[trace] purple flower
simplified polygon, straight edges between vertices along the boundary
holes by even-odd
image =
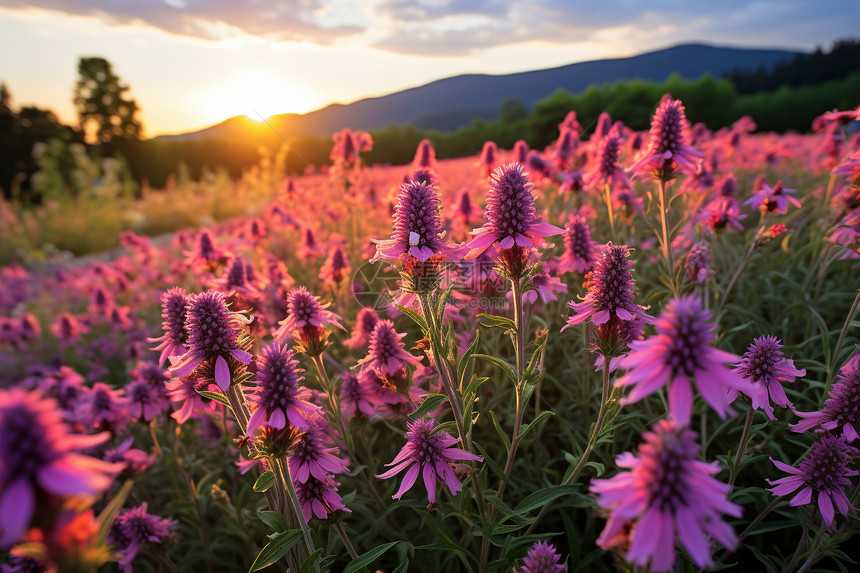
[[[380,320],[375,326],[370,338],[368,355],[359,361],[363,370],[369,368],[375,370],[381,377],[394,376],[407,363],[418,367],[419,359],[405,351],[405,345],[401,340],[407,335],[396,332],[392,321],[386,320]]]
[[[705,221],[709,228],[714,231],[720,231],[731,227],[742,232],[743,228],[741,221],[748,216],[740,213],[740,206],[735,198],[730,196],[718,196],[703,208],[698,218]]]
[[[583,273],[591,269],[594,263],[596,246],[591,237],[590,228],[586,219],[580,214],[570,214],[563,236],[565,250],[561,257],[558,269],[559,273],[575,271],[579,273]]]
[[[255,300],[260,297],[259,291],[251,282],[247,272],[252,267],[240,257],[235,257],[226,270],[222,279],[216,281],[214,286],[227,297],[238,295],[250,300]]]
[[[537,273],[532,276],[529,284],[534,287],[524,292],[522,298],[524,303],[533,304],[537,302],[538,296],[543,304],[545,304],[558,299],[556,293],[568,293],[568,287],[557,277],[552,276],[548,273]]]
[[[305,483],[296,483],[295,487],[298,500],[301,506],[304,518],[308,522],[314,515],[321,519],[325,519],[329,514],[336,510],[351,512],[343,503],[335,488],[340,485],[331,476],[327,476],[324,481],[311,477]]]
[[[710,245],[704,241],[699,241],[691,246],[681,260],[684,267],[686,281],[690,283],[702,284],[714,274],[711,268],[712,255]]]
[[[117,515],[110,528],[107,541],[113,546],[114,550],[120,558],[120,569],[125,573],[129,573],[133,571],[131,563],[145,543],[160,543],[170,532],[170,528],[176,525],[175,521],[149,514],[147,510],[147,501],[140,506],[124,511]]]
[[[334,246],[330,250],[326,260],[320,270],[319,278],[325,282],[337,285],[344,280],[351,269],[351,265],[344,254],[340,246]]]
[[[771,188],[767,183],[763,182],[759,190],[743,204],[750,205],[765,212],[773,212],[777,214],[786,214],[788,202],[800,209],[801,203],[791,195],[797,192],[795,189],[784,188],[783,183],[779,181]]]
[[[619,185],[629,189],[632,185],[624,170],[618,164],[621,148],[625,139],[620,135],[617,127],[613,127],[606,136],[598,140],[594,156],[590,166],[583,175],[583,183],[586,188],[598,188],[604,185],[614,186]]]
[[[331,324],[345,330],[340,323],[341,317],[333,312],[326,310],[332,303],[320,304],[318,297],[314,296],[303,286],[299,286],[290,290],[286,297],[287,305],[287,317],[279,323],[279,327],[274,334],[275,340],[282,343],[290,337],[296,337],[297,331],[304,330],[309,334],[315,334],[319,329],[323,329],[326,325]]]
[[[362,383],[361,379],[354,374],[348,372],[343,375],[340,386],[339,395],[339,404],[345,420],[350,420],[356,416],[359,412],[369,417],[375,414],[375,407],[373,403],[375,396],[373,389]]]
[[[848,469],[860,453],[857,449],[847,444],[843,436],[823,435],[801,462],[798,469],[771,458],[772,462],[781,470],[792,475],[767,482],[774,487],[769,490],[778,496],[784,496],[801,489],[790,501],[790,506],[805,505],[816,501],[827,528],[831,529],[834,516],[834,503],[842,514],[847,516],[849,511],[854,509],[844,491],[844,485],[850,485],[849,477],[857,476],[860,471]]]
[[[523,560],[523,565],[520,569],[514,568],[514,573],[559,573],[564,570],[564,565],[558,563],[561,557],[556,551],[555,547],[547,542],[542,540],[535,543],[528,551],[527,555]]]
[[[275,343],[265,347],[257,361],[257,387],[255,393],[247,399],[258,406],[251,415],[248,423],[247,434],[251,437],[259,426],[264,425],[283,430],[288,423],[295,428],[305,429],[309,427],[307,418],[320,412],[320,408],[308,402],[311,393],[302,386],[303,378],[301,374],[304,370],[298,367],[299,363],[293,357],[293,352],[285,346]]]
[[[497,168],[490,177],[491,187],[487,194],[484,216],[487,221],[485,225],[471,232],[474,237],[466,246],[470,250],[465,258],[472,260],[498,241],[500,249],[509,249],[515,246],[527,248],[545,246],[544,237],[562,233],[563,230],[537,218],[534,206],[534,199],[528,175],[520,164],[513,163]]]
[[[376,324],[380,320],[379,316],[373,308],[369,307],[363,307],[358,312],[356,318],[356,324],[349,338],[344,343],[348,348],[357,349],[367,344]]]
[[[690,381],[692,377],[702,397],[717,413],[721,418],[732,412],[727,394],[728,389],[733,386],[739,389],[747,384],[740,374],[725,367],[724,363],[735,363],[740,359],[736,355],[710,347],[714,337],[713,326],[709,321],[711,313],[703,309],[701,300],[691,295],[685,295],[678,299],[671,300],[656,321],[657,334],[643,341],[634,341],[629,344],[631,351],[620,363],[619,367],[629,372],[615,381],[615,386],[636,385],[630,394],[622,400],[622,404],[637,402],[653,393],[668,381],[670,385],[669,394],[670,416],[682,426],[689,424],[693,405],[693,395]]]
[[[592,274],[585,284],[587,292],[580,303],[571,302],[570,306],[575,314],[569,318],[566,325],[562,330],[581,323],[590,318],[595,325],[603,325],[614,319],[625,321],[642,320],[651,324],[654,320],[643,312],[645,308],[633,302],[634,296],[633,290],[634,282],[631,271],[632,261],[628,261],[629,251],[627,245],[614,245],[610,242],[600,247],[597,255]]]
[[[412,163],[415,169],[435,169],[436,164],[435,150],[430,140],[425,138],[420,141],[419,143]]]
[[[189,334],[187,342],[188,348],[187,352],[181,356],[172,360],[173,364],[169,371],[172,376],[185,377],[205,361],[213,372],[215,381],[221,390],[226,390],[233,382],[233,377],[228,359],[246,365],[251,361],[251,355],[241,348],[240,335],[249,320],[238,312],[230,311],[222,293],[212,290],[188,297],[185,327]],[[233,371],[237,370],[234,363]]]
[[[311,476],[317,480],[324,481],[329,473],[335,474],[347,472],[348,467],[344,461],[332,454],[338,449],[324,446],[328,439],[326,432],[326,424],[323,419],[316,417],[306,427],[306,431],[299,437],[298,441],[289,458],[288,462],[291,476],[297,483],[306,483]]]
[[[96,382],[85,398],[85,410],[84,421],[87,426],[111,431],[115,431],[123,425],[129,417],[129,403],[122,390],[116,390],[104,383]]]
[[[702,159],[702,153],[687,144],[687,135],[688,125],[685,113],[685,109],[680,100],[673,100],[665,95],[652,120],[648,148],[636,158],[635,163],[627,170],[640,175],[650,174],[656,178],[666,181],[673,179],[679,170],[692,175],[696,174],[698,166]]]
[[[792,361],[785,358],[781,350],[782,344],[775,336],[764,336],[754,340],[734,370],[743,376],[749,382],[746,386],[738,389],[732,388],[729,392],[729,400],[733,401],[736,397],[739,390],[751,399],[751,405],[753,409],[763,408],[770,420],[776,420],[770,400],[785,408],[793,408],[782,387],[782,383],[791,383],[799,376],[805,376],[806,371],[796,369]]]
[[[804,432],[818,425],[821,430],[832,431],[837,431],[841,428],[842,435],[849,443],[857,440],[860,427],[860,354],[852,357],[841,369],[827,399],[820,411],[806,413],[797,411],[797,415],[804,419],[790,428],[795,432]]]
[[[19,388],[0,392],[0,548],[7,549],[25,533],[36,508],[46,507],[47,496],[64,496],[92,495],[106,490],[113,482],[112,476],[123,469],[124,464],[113,464],[77,453],[103,443],[110,437],[107,432],[94,435],[69,434],[55,400],[42,398],[38,391],[29,392]]]
[[[591,490],[599,504],[611,512],[607,523],[596,544],[609,550],[618,539],[618,535],[631,521],[635,523],[631,532],[631,545],[625,558],[640,567],[649,566],[652,572],[667,571],[673,568],[676,558],[676,537],[699,568],[707,568],[713,564],[708,534],[728,548],[734,549],[737,539],[731,527],[722,520],[721,513],[739,517],[742,507],[728,501],[729,486],[712,478],[722,470],[717,463],[709,464],[695,459],[700,449],[691,430],[678,426],[673,420],[660,420],[650,432],[644,434],[645,443],[639,446],[639,458],[628,452],[617,457],[617,466],[631,470],[623,471],[608,479],[592,480]]]
[[[391,497],[398,499],[414,485],[420,473],[423,479],[431,503],[435,503],[436,493],[436,480],[438,474],[453,496],[460,492],[461,486],[451,466],[452,463],[465,460],[484,461],[481,457],[453,447],[460,440],[451,436],[446,431],[433,432],[434,419],[426,418],[408,424],[409,430],[406,435],[407,443],[392,461],[385,466],[395,466],[385,473],[375,476],[381,479],[388,479],[408,468],[398,491]]]
[[[174,378],[165,383],[166,396],[171,403],[182,405],[171,414],[171,418],[175,419],[178,423],[182,424],[189,420],[195,413],[203,412],[207,407],[197,390],[209,390],[210,385],[208,381],[204,379],[198,379],[192,376],[184,378]],[[216,402],[210,402],[212,405]]]
[[[443,231],[440,214],[441,203],[438,197],[436,188],[420,182],[412,181],[401,186],[400,192],[394,213],[394,227],[391,239],[373,241],[378,247],[371,263],[381,259],[396,260],[405,253],[423,262],[440,253],[450,257],[456,257],[460,249],[442,242]]]
[[[169,410],[169,402],[164,391],[164,387],[157,387],[150,384],[146,381],[142,379],[137,379],[129,383],[125,388],[126,394],[128,401],[128,410],[132,418],[142,422],[147,422],[153,420],[162,414]]]
[[[185,328],[187,297],[186,292],[177,286],[164,292],[161,297],[162,307],[162,326],[164,333],[161,337],[147,340],[152,343],[160,343],[151,350],[162,350],[158,365],[163,366],[169,356],[180,355],[186,352],[185,344],[187,343],[188,333]]]

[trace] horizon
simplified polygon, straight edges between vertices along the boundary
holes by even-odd
[[[734,48],[773,49],[807,52],[856,35],[860,9],[854,2],[839,0],[823,11],[817,2],[735,1],[729,9],[667,1],[652,9],[618,8],[611,2],[587,12],[580,2],[539,1],[529,14],[509,0],[487,0],[475,3],[381,0],[357,7],[346,0],[316,0],[298,14],[265,3],[257,9],[229,4],[208,5],[198,0],[170,0],[122,5],[96,0],[61,5],[50,1],[0,0],[0,29],[12,57],[0,62],[0,79],[11,93],[13,107],[32,106],[50,109],[67,125],[78,125],[72,98],[79,57],[99,56],[107,59],[140,107],[145,139],[197,131],[243,114],[253,121],[284,114],[299,114],[415,88],[447,78],[469,74],[503,75],[546,69],[590,61],[628,57],[692,43]],[[757,22],[778,5],[782,10],[770,13],[770,26],[763,30]],[[748,43],[754,29],[758,43]],[[16,52],[13,46],[29,46]]]

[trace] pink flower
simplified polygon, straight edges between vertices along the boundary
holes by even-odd
[[[302,513],[307,522],[314,516],[324,520],[331,513],[337,510],[352,512],[343,505],[342,499],[338,494],[336,488],[339,484],[329,475],[323,480],[319,480],[311,476],[305,483],[296,483],[295,487],[298,500],[302,508]]]
[[[721,514],[740,517],[742,507],[728,501],[729,486],[712,478],[722,470],[716,462],[709,464],[696,459],[700,447],[695,442],[695,433],[669,420],[660,420],[651,431],[644,434],[645,443],[639,446],[639,458],[628,452],[617,457],[617,466],[630,470],[620,472],[610,479],[593,480],[591,490],[600,505],[610,511],[609,519],[597,542],[601,548],[610,549],[617,542],[619,533],[632,522],[631,543],[626,558],[639,567],[647,567],[656,572],[672,570],[676,559],[676,539],[680,541],[698,567],[705,568],[712,566],[710,536],[732,550],[738,541],[731,527],[722,519]]]
[[[419,365],[418,358],[408,353],[402,340],[407,335],[396,332],[392,321],[386,320],[380,320],[375,326],[370,338],[368,355],[359,361],[363,370],[370,368],[376,371],[381,377],[394,376],[406,364]]]
[[[755,409],[762,408],[771,420],[776,420],[770,400],[783,407],[793,408],[786,395],[781,383],[793,383],[796,377],[805,375],[806,371],[795,368],[793,361],[785,358],[781,350],[782,345],[776,337],[770,336],[764,336],[754,340],[734,370],[739,373],[748,381],[747,386],[739,390],[751,399],[751,406]],[[733,401],[739,391],[733,387],[729,392],[729,400]]]
[[[113,482],[113,476],[124,468],[126,464],[114,464],[83,455],[79,451],[102,444],[110,437],[107,432],[94,435],[69,434],[55,400],[42,398],[39,392],[14,388],[7,391],[0,391],[0,548],[7,549],[25,533],[37,508],[43,507],[49,495],[62,496],[92,495],[106,490]]]
[[[431,503],[435,503],[437,475],[442,480],[453,496],[461,490],[461,486],[451,466],[454,462],[466,460],[483,461],[483,458],[452,446],[460,441],[444,431],[433,432],[434,420],[426,418],[408,424],[409,430],[406,435],[407,443],[392,461],[385,466],[395,466],[385,473],[375,476],[381,479],[388,479],[408,468],[399,489],[392,497],[397,500],[414,485],[420,473],[421,474]]]
[[[491,187],[487,194],[486,201],[487,205],[484,214],[487,224],[471,232],[474,237],[466,246],[469,250],[466,259],[474,259],[498,241],[500,249],[509,249],[515,246],[527,248],[545,246],[544,237],[562,233],[563,229],[537,219],[529,176],[521,165],[514,163],[497,168],[490,177]]]
[[[812,503],[814,496],[827,529],[831,529],[834,516],[834,503],[842,514],[847,516],[850,510],[854,509],[844,491],[844,486],[851,484],[850,477],[857,476],[860,472],[848,468],[860,454],[857,449],[847,444],[843,436],[823,435],[800,463],[799,468],[795,468],[779,461],[771,459],[775,466],[791,475],[773,481],[767,480],[774,487],[769,490],[778,496],[784,496],[801,489],[791,501],[789,506],[798,506]]]
[[[674,178],[679,170],[694,176],[702,159],[702,153],[687,144],[687,132],[689,128],[685,113],[685,109],[680,100],[672,100],[667,94],[657,109],[651,123],[649,144],[647,149],[636,157],[635,163],[627,170],[640,175],[650,174],[658,179],[669,180]]]
[[[801,205],[800,202],[792,196],[797,191],[794,189],[784,188],[783,183],[779,181],[772,187],[763,181],[760,189],[749,199],[743,205],[750,205],[765,212],[773,212],[779,214],[786,214],[788,202],[800,209]]]
[[[797,411],[797,415],[804,419],[790,428],[795,432],[804,432],[817,426],[822,430],[838,432],[841,427],[841,434],[849,443],[857,440],[860,429],[860,380],[860,354],[854,356],[841,368],[836,380],[824,405],[819,411],[806,413]]]
[[[713,326],[709,321],[711,313],[703,309],[701,300],[691,295],[685,295],[668,303],[663,313],[657,318],[656,325],[657,334],[643,341],[634,341],[629,344],[631,351],[620,363],[619,367],[629,372],[615,381],[615,386],[636,385],[630,394],[622,400],[622,404],[634,403],[648,396],[669,382],[669,407],[671,417],[681,426],[689,424],[693,405],[693,396],[690,379],[694,381],[704,400],[724,419],[727,414],[733,414],[727,392],[730,387],[742,388],[747,384],[740,374],[727,368],[724,364],[735,363],[740,359],[736,355],[710,347],[714,338]]]

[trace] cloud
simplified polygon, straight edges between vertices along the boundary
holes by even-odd
[[[695,40],[714,43],[735,43],[798,47],[810,47],[842,37],[854,36],[860,17],[860,4],[855,0],[834,0],[825,5],[815,0],[722,0],[718,2],[692,2],[681,0],[653,0],[646,2],[631,0],[532,0],[485,0],[470,2],[463,0],[384,0],[374,11],[379,18],[387,20],[386,33],[374,45],[383,50],[412,55],[459,55],[472,54],[491,47],[538,41],[553,44],[568,44],[603,40],[614,31],[623,31],[627,36],[615,38],[621,45],[635,50],[637,43],[664,44]]]
[[[134,1],[82,0],[71,2],[60,0],[0,0],[0,6],[13,9],[38,8],[78,16],[95,17],[109,24],[145,24],[174,34],[214,40],[241,34],[264,37],[282,41],[304,41],[321,44],[328,44],[339,38],[355,35],[364,31],[360,26],[345,24],[326,26],[320,22],[325,18],[326,6],[322,0],[257,0],[253,2],[240,2],[233,0],[138,0]]]

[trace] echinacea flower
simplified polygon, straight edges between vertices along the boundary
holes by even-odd
[[[556,293],[568,293],[568,287],[558,277],[552,276],[549,273],[543,272],[534,274],[531,278],[529,285],[535,288],[530,288],[523,293],[522,297],[523,303],[533,304],[537,302],[538,298],[545,304],[558,299]]]
[[[129,418],[129,404],[123,390],[115,390],[111,386],[97,381],[86,395],[84,408],[86,413],[83,421],[90,427],[112,431],[119,429]]]
[[[137,379],[130,382],[125,388],[128,412],[133,419],[143,422],[148,422],[155,419],[162,414],[169,410],[169,402],[167,398],[163,387],[154,386],[142,379]]]
[[[434,169],[436,166],[436,157],[435,150],[430,140],[425,138],[420,141],[417,147],[415,155],[412,164],[415,169]]]
[[[546,541],[542,540],[535,543],[528,551],[527,555],[523,560],[523,565],[519,568],[514,568],[514,573],[559,573],[564,570],[564,565],[559,563],[561,557],[557,552],[555,547]]]
[[[314,515],[323,520],[331,513],[337,510],[351,512],[344,504],[336,489],[339,484],[329,475],[323,480],[319,480],[311,476],[306,482],[295,483],[296,494],[305,520],[309,521]]]
[[[420,473],[421,474],[431,503],[436,501],[436,481],[438,476],[454,496],[461,490],[461,486],[450,464],[465,460],[484,461],[481,457],[453,446],[460,441],[444,431],[433,432],[434,419],[424,418],[408,424],[409,430],[406,435],[407,443],[388,466],[394,466],[388,471],[375,477],[382,479],[388,479],[408,468],[399,489],[392,497],[397,500],[414,485]]]
[[[0,391],[0,484],[0,549],[9,548],[25,533],[37,508],[44,507],[48,496],[64,496],[92,495],[106,490],[113,482],[113,476],[124,468],[124,464],[113,464],[84,455],[78,452],[104,443],[109,437],[108,432],[92,435],[70,434],[55,401],[42,397],[38,391],[29,392],[19,388]]]
[[[250,437],[259,426],[264,425],[283,430],[288,425],[304,430],[309,427],[307,418],[320,412],[320,408],[307,401],[310,397],[310,392],[302,386],[303,378],[301,374],[303,370],[290,349],[277,343],[272,343],[264,348],[257,360],[256,388],[255,393],[248,397],[248,401],[257,405],[248,422],[247,433]]]
[[[391,320],[380,320],[375,326],[370,338],[368,355],[359,361],[363,370],[369,368],[375,370],[381,377],[393,376],[406,364],[419,365],[419,359],[405,351],[405,345],[402,341],[406,334],[397,332]]]
[[[790,428],[795,432],[804,432],[817,426],[822,430],[838,432],[841,428],[841,434],[849,443],[857,440],[860,429],[860,387],[860,354],[852,357],[841,369],[821,410],[807,413],[801,412],[796,413],[803,419]]]
[[[665,96],[652,118],[649,143],[646,150],[636,157],[635,163],[627,170],[640,175],[650,174],[657,179],[667,181],[673,179],[679,170],[694,176],[703,156],[701,152],[687,144],[687,130],[689,129],[685,113],[685,109],[680,100],[674,100]]]
[[[120,558],[119,565],[121,570],[125,573],[131,573],[133,569],[131,563],[145,543],[159,543],[169,535],[171,527],[175,526],[177,522],[148,513],[148,502],[143,502],[140,506],[120,512],[116,517],[111,525],[107,539]]]
[[[185,327],[189,335],[187,341],[188,351],[181,356],[172,358],[173,364],[169,370],[171,375],[177,377],[185,377],[206,361],[212,369],[215,382],[224,392],[233,383],[233,376],[228,359],[246,365],[251,361],[252,356],[242,348],[240,337],[244,326],[248,323],[248,319],[238,312],[230,311],[222,293],[212,290],[188,297]]]
[[[631,352],[620,362],[619,367],[629,371],[615,381],[616,386],[636,385],[630,393],[622,400],[622,404],[634,403],[648,396],[668,382],[670,386],[668,395],[670,415],[681,426],[689,424],[693,405],[693,396],[690,380],[694,381],[702,397],[717,413],[721,418],[733,413],[727,393],[730,387],[742,388],[746,384],[741,375],[725,366],[728,362],[733,364],[740,360],[738,356],[709,346],[714,338],[714,325],[709,322],[712,313],[702,308],[701,300],[693,295],[685,295],[670,301],[655,323],[657,334],[645,340],[630,342]]]
[[[739,391],[751,398],[751,407],[755,409],[762,408],[771,420],[776,420],[771,401],[785,408],[793,408],[786,395],[781,384],[794,382],[796,377],[804,376],[806,371],[795,368],[793,361],[785,358],[781,350],[782,346],[781,342],[775,336],[763,336],[753,341],[734,370],[741,374],[749,382],[746,387],[729,389],[729,400],[733,401]]]
[[[401,186],[393,217],[393,231],[390,239],[372,241],[378,246],[376,252],[370,263],[381,259],[396,260],[405,253],[424,262],[436,255],[441,254],[456,258],[460,248],[442,242],[443,231],[440,213],[441,205],[436,188],[421,182],[412,181]]]
[[[298,439],[288,461],[290,473],[295,482],[304,483],[312,477],[323,482],[329,473],[333,474],[344,473],[348,470],[346,462],[333,454],[338,449],[324,445],[329,441],[326,431],[326,423],[321,417],[316,417],[306,424],[305,431]]]
[[[792,196],[798,190],[794,189],[785,188],[782,182],[778,181],[772,188],[766,182],[762,182],[761,188],[748,199],[743,205],[751,205],[755,208],[759,208],[763,212],[772,212],[778,214],[786,214],[788,205],[790,203],[799,209],[801,206],[800,202]]]
[[[644,434],[645,443],[639,446],[639,458],[627,451],[616,459],[617,466],[630,471],[621,471],[612,478],[592,480],[591,490],[600,505],[611,512],[597,543],[602,549],[610,549],[617,540],[619,532],[633,522],[630,547],[625,558],[639,567],[647,566],[654,572],[670,571],[676,562],[676,540],[680,541],[698,567],[705,568],[713,565],[709,535],[731,550],[737,545],[737,539],[730,525],[723,521],[721,514],[739,517],[742,511],[741,507],[727,500],[731,487],[718,481],[713,476],[722,470],[717,463],[706,463],[696,459],[700,448],[695,441],[695,433],[671,420],[659,420],[651,431]]]
[[[187,350],[185,346],[188,338],[188,332],[185,328],[188,298],[186,292],[177,286],[164,292],[161,297],[163,322],[162,326],[164,333],[161,337],[147,339],[151,343],[160,343],[151,350],[161,350],[159,365],[163,366],[169,357],[184,354]]]
[[[860,454],[859,450],[847,444],[843,436],[823,435],[796,468],[777,460],[770,459],[777,468],[792,475],[772,481],[766,480],[773,486],[770,490],[774,495],[784,496],[799,490],[789,503],[790,507],[816,503],[827,529],[831,529],[835,513],[834,504],[843,515],[848,515],[849,511],[854,509],[844,491],[844,486],[851,484],[850,477],[857,476],[860,472],[849,468]]]
[[[542,238],[564,232],[560,228],[540,220],[536,215],[532,187],[528,175],[520,164],[514,163],[497,168],[490,176],[491,187],[486,195],[486,208],[484,214],[487,224],[471,232],[474,237],[466,246],[469,250],[466,259],[474,259],[496,242],[503,251],[516,246],[526,248],[543,247],[547,244]]]
[[[325,282],[336,285],[340,284],[346,277],[352,268],[344,253],[340,246],[333,246],[330,250],[326,260],[320,269],[319,278]]]
[[[561,256],[558,268],[559,273],[574,271],[580,273],[584,273],[592,268],[596,254],[596,245],[591,237],[590,228],[586,219],[581,214],[571,214],[563,232],[564,252]]]

